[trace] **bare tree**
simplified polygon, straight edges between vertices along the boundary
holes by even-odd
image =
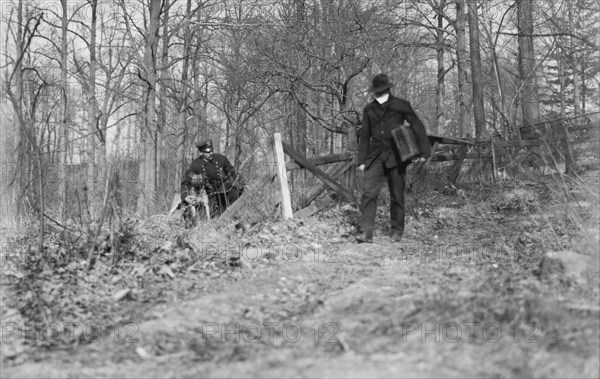
[[[10,64],[12,68],[6,82],[6,93],[11,103],[18,128],[18,149],[19,153],[17,169],[19,169],[21,177],[25,177],[26,181],[19,183],[19,187],[25,192],[30,185],[35,186],[34,193],[37,189],[37,198],[31,197],[33,201],[31,205],[39,218],[39,233],[38,252],[40,256],[43,252],[43,244],[45,227],[44,212],[45,208],[44,187],[44,161],[42,152],[41,139],[38,141],[35,129],[35,122],[38,109],[38,101],[42,93],[49,84],[39,76],[39,72],[34,68],[24,66],[24,62],[43,17],[43,13],[34,14],[23,9],[23,0],[18,2],[15,41],[16,56]],[[31,78],[30,88],[26,89],[23,75],[25,70],[31,70],[40,81],[39,85]],[[33,156],[35,167],[35,173],[32,173],[30,182],[27,175],[34,166],[32,161],[25,158],[30,152]]]
[[[444,26],[446,1],[442,0],[436,1],[430,0],[430,5],[436,13],[436,26],[435,30],[436,40],[437,72],[436,99],[436,122],[432,131],[435,134],[442,132],[445,124],[445,107],[444,103],[445,97],[445,78],[446,72],[444,58],[446,32]]]
[[[70,118],[70,101],[67,64],[68,58],[68,46],[67,42],[68,24],[68,6],[66,0],[61,0],[62,15],[61,18],[61,35],[60,66],[61,78],[60,82],[62,103],[61,106],[62,112],[60,122],[60,136],[58,146],[59,151],[58,168],[59,191],[62,202],[62,217],[63,223],[66,219],[67,191],[67,179],[65,173],[65,167],[67,163],[68,143],[68,125]]]
[[[188,102],[190,91],[188,81],[189,70],[191,55],[191,35],[190,28],[192,13],[192,0],[186,0],[185,15],[183,21],[183,42],[181,78],[179,85],[179,102],[176,107],[178,123],[177,158],[177,169],[176,182],[179,183],[183,176],[186,164],[185,159],[185,147],[188,134],[187,119]]]
[[[466,35],[465,0],[456,0],[456,25],[455,23],[457,45],[456,48],[457,64],[456,64],[458,73],[457,77],[458,87],[458,101],[459,105],[458,120],[458,134],[461,138],[467,131],[467,115],[468,111],[467,82],[467,72],[466,68],[467,62],[466,55],[467,51],[466,46]]]
[[[484,130],[485,130],[485,112],[484,107],[483,80],[481,68],[481,62],[479,30],[479,20],[477,12],[477,1],[473,2],[469,1],[468,4],[470,48],[471,68],[471,76],[473,91],[473,108],[475,128],[475,138],[481,138]]]
[[[161,0],[149,0],[149,14],[147,27],[144,33],[144,55],[141,69],[138,73],[139,77],[143,84],[144,91],[143,108],[143,124],[140,131],[141,157],[140,155],[138,182],[139,186],[138,212],[145,215],[150,214],[153,208],[153,203],[156,199],[157,179],[157,141],[159,133],[156,115],[156,94],[157,76],[156,57],[159,38],[159,33],[161,6]]]
[[[16,14],[10,13],[8,23],[11,27],[11,33],[6,33],[4,44],[6,52],[9,45],[9,37],[12,33],[14,39],[15,58],[6,57],[12,70],[7,69],[3,72],[4,76],[2,82],[3,87],[0,92],[8,97],[11,102],[10,105],[0,103],[1,116],[5,123],[0,129],[0,158],[2,162],[0,184],[0,215],[2,225],[15,226],[19,210],[17,199],[21,188],[21,182],[16,175],[23,175],[22,159],[20,152],[22,144],[23,98],[23,62],[26,46],[23,19],[23,1],[19,0],[15,10]]]
[[[96,51],[97,8],[98,0],[89,0],[91,11],[90,40],[88,45],[89,55],[89,73],[87,86],[89,103],[87,128],[87,144],[86,148],[87,156],[87,183],[90,199],[92,217],[94,217],[94,208],[96,196],[96,190],[94,187],[94,182],[97,176],[96,164],[102,164],[105,162],[96,162],[96,135],[98,126],[97,121],[98,108],[96,94],[96,72],[97,68]],[[105,143],[103,143],[101,148],[105,149]]]
[[[523,121],[525,125],[530,125],[534,123],[539,119],[540,115],[536,73],[536,66],[533,41],[533,5],[532,0],[517,0],[518,33],[519,53],[519,70],[521,82],[521,105],[523,116]]]

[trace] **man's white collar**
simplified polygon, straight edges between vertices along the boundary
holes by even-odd
[[[385,103],[389,98],[389,93],[385,93],[384,95],[375,98],[378,103],[381,104]]]

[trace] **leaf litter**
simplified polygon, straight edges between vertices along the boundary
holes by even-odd
[[[505,333],[499,340],[505,344],[490,344],[480,332],[466,343],[434,345],[446,369],[481,375],[517,376],[524,373],[543,372],[550,375],[560,372],[557,361],[572,368],[570,372],[597,373],[599,367],[585,363],[599,352],[597,314],[582,307],[575,311],[563,305],[598,303],[598,278],[593,278],[584,287],[559,274],[551,280],[535,275],[544,253],[574,247],[589,254],[597,245],[597,236],[585,236],[565,212],[546,212],[552,206],[561,207],[560,200],[549,201],[545,187],[508,183],[496,187],[462,188],[409,197],[406,236],[401,244],[394,244],[385,236],[390,219],[384,204],[378,207],[376,249],[354,244],[352,235],[359,214],[355,206],[339,204],[309,219],[263,222],[242,226],[221,221],[202,223],[193,229],[186,229],[178,217],[157,216],[130,221],[132,232],[115,263],[112,251],[102,251],[91,273],[74,253],[72,260],[31,260],[10,277],[10,299],[4,302],[2,312],[18,323],[78,322],[97,325],[105,334],[91,340],[80,333],[73,338],[8,340],[3,346],[3,366],[16,366],[46,356],[54,351],[101,344],[113,335],[117,323],[148,325],[160,321],[168,307],[213,296],[238,301],[239,309],[231,320],[284,322],[318,320],[335,320],[340,333],[327,344],[300,344],[293,347],[301,355],[322,354],[334,357],[349,353],[375,357],[396,356],[410,347],[415,355],[428,357],[432,346],[406,339],[406,325],[494,323]],[[271,354],[274,347],[263,335],[260,345],[226,341],[203,334],[201,319],[184,325],[155,330],[138,345],[115,347],[108,359],[114,362],[150,360],[167,355],[186,366],[190,359],[205,362],[245,362],[254,357]],[[463,371],[453,365],[457,351],[482,356],[494,350],[495,358]],[[60,251],[60,242],[48,235],[46,249]],[[536,338],[533,344],[514,343],[516,337]],[[581,216],[597,225],[594,212]],[[242,293],[221,293],[232,286]],[[252,283],[253,289],[244,288],[244,283]],[[557,358],[557,351],[569,354]]]

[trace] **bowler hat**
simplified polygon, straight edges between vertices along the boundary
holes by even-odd
[[[390,82],[388,76],[385,74],[378,74],[373,78],[371,88],[370,86],[370,91],[374,93],[379,93],[389,89],[393,87],[395,85],[394,84]]]
[[[210,140],[202,140],[195,143],[196,147],[202,152],[210,153],[213,149],[212,141]]]

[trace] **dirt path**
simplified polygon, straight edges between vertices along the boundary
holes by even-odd
[[[376,236],[374,244],[356,244],[347,239],[332,238],[333,243],[320,254],[305,254],[291,259],[251,260],[237,269],[237,274],[206,295],[156,306],[146,313],[146,319],[117,337],[114,333],[91,344],[62,351],[52,350],[37,356],[37,361],[2,369],[5,377],[384,377],[598,377],[599,324],[596,312],[570,310],[565,304],[598,304],[598,289],[581,287],[567,281],[543,281],[533,275],[544,249],[541,242],[552,234],[543,222],[559,215],[549,213],[501,215],[491,212],[487,204],[471,200],[453,202],[451,206],[423,209],[418,220],[412,220],[402,243],[394,244],[386,237]],[[324,219],[314,223],[325,225],[333,221]]]

